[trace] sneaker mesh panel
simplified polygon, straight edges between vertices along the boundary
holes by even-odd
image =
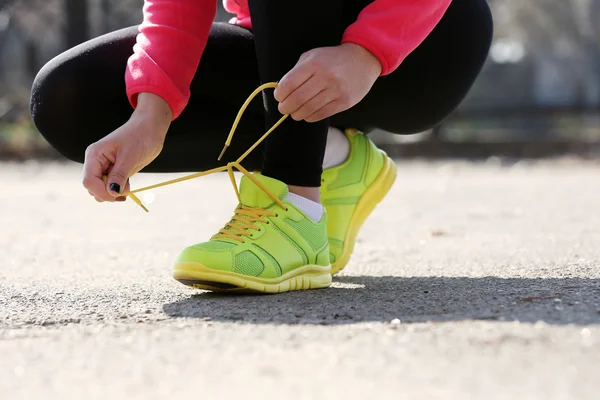
[[[259,276],[264,270],[264,265],[260,259],[252,251],[247,250],[242,252],[235,257],[234,268],[234,272],[240,274],[248,276]]]
[[[313,251],[317,251],[324,246],[327,239],[327,231],[323,229],[316,229],[312,222],[305,218],[298,222],[292,220],[286,217],[286,223],[296,230],[306,241],[311,247]]]

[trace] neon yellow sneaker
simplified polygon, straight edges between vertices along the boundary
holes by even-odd
[[[396,178],[396,165],[383,151],[378,149],[367,136],[357,130],[347,129],[345,133],[350,143],[350,154],[347,160],[339,166],[327,169],[322,174],[321,198],[328,215],[328,222],[327,226],[330,250],[330,261],[332,265],[332,274],[336,274],[344,268],[350,259],[360,227],[376,206],[385,196],[392,186]]]
[[[325,212],[320,223],[315,223],[293,205],[283,200],[289,191],[287,185],[280,181],[258,174],[243,176],[238,195],[240,202],[232,219],[210,241],[186,248],[177,259],[173,278],[184,284],[201,289],[216,291],[251,291],[269,293],[275,293],[293,290],[324,288],[330,286],[332,280],[327,235],[327,216]]]

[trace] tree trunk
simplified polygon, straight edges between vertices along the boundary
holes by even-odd
[[[66,18],[65,37],[65,43],[68,49],[88,40],[90,27],[89,28],[88,7],[88,0],[64,0],[64,9]]]
[[[103,32],[101,33],[107,33],[111,31],[112,29],[111,23],[112,13],[112,5],[110,0],[102,0],[101,2],[102,20],[102,28]]]

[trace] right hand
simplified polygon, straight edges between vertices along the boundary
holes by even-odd
[[[130,119],[123,125],[86,149],[84,165],[83,184],[90,194],[99,202],[126,201],[122,194],[130,191],[129,178],[152,162],[161,153],[165,138],[172,119],[172,114],[169,106],[162,98],[150,93],[139,93],[138,98],[138,104]],[[106,184],[102,179],[103,175],[109,175]]]

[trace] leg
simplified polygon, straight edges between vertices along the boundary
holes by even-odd
[[[486,59],[492,38],[493,24],[488,4],[485,0],[453,1],[444,17],[426,40],[391,74],[378,80],[371,91],[362,102],[346,112],[334,116],[332,122],[335,126],[354,127],[367,131],[377,128],[400,134],[412,134],[429,129],[440,123],[457,107],[467,94],[478,75]]]
[[[252,17],[259,71],[262,82],[277,81],[292,69],[304,52],[318,47],[333,46],[340,43],[343,32],[342,20],[343,0],[326,1],[306,0],[292,5],[288,2],[277,0],[250,0],[249,4]],[[321,177],[329,120],[325,120],[312,124],[287,120],[266,142],[266,146],[263,173],[291,185],[305,187],[319,187]],[[279,119],[278,105],[271,92],[265,94],[265,103],[267,118],[267,125],[271,125]]]
[[[124,74],[126,61],[132,50],[138,28],[133,27],[111,33],[78,46],[54,58],[41,69],[33,83],[30,107],[33,120],[37,128],[53,147],[66,157],[74,161],[83,162],[84,152],[88,145],[98,140],[128,120],[132,110],[125,95]]]
[[[327,225],[321,204],[317,203],[329,120],[313,124],[290,120],[285,121],[266,141],[263,174],[242,177],[239,193],[240,202],[230,223],[208,242],[189,247],[179,256],[175,266],[174,277],[182,283],[209,290],[249,290],[274,293],[291,290],[323,288],[331,284],[331,272]],[[290,6],[288,2],[277,0],[249,0],[260,78],[263,83],[277,81],[293,68],[303,53],[314,48],[339,44],[342,35],[341,22],[342,0],[323,2],[308,0]],[[270,90],[264,95],[267,125],[275,123],[280,117],[273,94]]]
[[[37,76],[32,89],[31,110],[33,119],[40,132],[57,150],[71,160],[82,162],[86,147],[105,136],[127,121],[132,111],[125,94],[124,71],[137,35],[137,27],[131,27],[99,37],[65,52],[48,63]],[[192,96],[185,111],[172,125],[167,136],[163,153],[143,171],[166,172],[198,171],[212,168],[218,165],[216,160],[238,110],[248,94],[259,84],[252,34],[245,29],[225,24],[214,24],[206,49],[191,88]],[[260,104],[252,104],[243,120],[228,155],[236,158],[253,143],[264,130],[264,114]],[[248,168],[258,168],[262,160],[260,149],[251,154],[245,163]]]
[[[486,57],[491,39],[492,22],[487,4],[484,0],[467,0],[453,2],[443,19],[421,46],[414,51],[395,72],[378,80],[371,91],[359,104],[347,111],[331,117],[334,126],[359,128],[364,131],[379,128],[397,133],[415,133],[436,125],[459,105],[477,76]],[[328,231],[333,274],[345,267],[349,260],[361,225],[376,206],[385,196],[395,180],[396,172],[394,162],[376,147],[365,135],[349,132],[345,134],[351,146],[350,155],[344,163],[336,167],[325,170],[323,174],[322,200],[329,216]],[[350,22],[366,4],[366,0],[348,0],[344,16]]]

